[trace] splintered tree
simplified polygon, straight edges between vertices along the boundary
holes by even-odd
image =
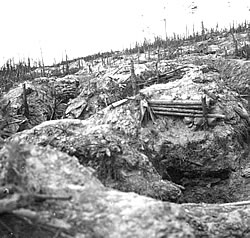
[[[135,74],[134,63],[132,59],[131,60],[131,70],[130,68],[131,74],[131,80],[133,92],[134,97],[135,96],[137,92],[136,76]]]
[[[159,83],[160,79],[159,69],[160,57],[160,49],[158,46],[157,52],[157,56],[156,67],[157,79],[157,83]]]
[[[231,28],[230,33],[232,36],[234,44],[235,49],[235,53],[234,51],[235,55],[238,55],[238,42],[234,34],[232,29]]]
[[[202,41],[206,40],[205,39],[205,29],[203,21],[201,23],[202,30],[201,31],[202,37]]]
[[[69,74],[69,69],[68,56],[65,50],[66,58],[66,74]]]
[[[44,63],[43,56],[42,48],[40,48],[41,53],[41,57],[42,63],[41,61],[42,65],[42,76],[45,76],[45,67]]]
[[[246,42],[245,42],[243,47],[241,49],[241,57],[245,57],[247,61],[248,60],[250,59],[250,45],[246,44]]]
[[[167,43],[167,36],[166,23],[166,19],[163,19],[164,23],[165,39],[164,50],[164,59],[166,57],[166,53]]]
[[[30,117],[29,108],[27,100],[27,97],[26,86],[24,82],[23,87],[23,104],[24,110],[23,115],[27,118],[29,118]]]

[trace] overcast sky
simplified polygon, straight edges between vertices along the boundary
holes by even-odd
[[[102,51],[106,51],[126,48],[138,41],[143,41],[144,37],[148,38],[152,38],[157,35],[164,37],[164,18],[166,19],[167,31],[168,36],[174,33],[184,33],[187,25],[191,33],[194,25],[196,30],[200,30],[201,26],[201,22],[203,19],[205,27],[215,27],[218,21],[219,27],[235,22],[250,21],[250,0],[133,0],[0,0],[0,24],[1,28],[0,47],[0,65],[5,62],[8,58],[13,58],[17,61],[24,58],[30,57],[34,59],[41,58],[41,50],[44,58],[45,64],[52,64],[54,59],[58,62],[64,57],[66,51],[70,59]],[[192,12],[194,5],[198,7]]]

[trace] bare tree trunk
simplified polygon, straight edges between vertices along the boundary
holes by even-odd
[[[42,76],[45,77],[45,69],[43,57],[43,53],[41,48],[40,48],[42,60]]]
[[[131,61],[131,80],[132,84],[133,94],[135,96],[137,92],[136,77],[134,67],[134,63],[132,59]]]
[[[66,74],[69,74],[69,70],[68,57],[66,53],[66,55]]]
[[[148,60],[150,60],[150,47],[148,45]]]
[[[53,82],[52,91],[53,105],[53,109],[51,115],[50,120],[54,120],[55,118],[57,104],[56,99],[56,92],[54,83]]]
[[[29,109],[27,101],[26,88],[25,82],[23,85],[23,99],[24,113],[23,113],[26,118],[29,118],[30,114],[29,116]]]
[[[206,96],[203,95],[201,98],[202,104],[203,114],[204,124],[204,128],[207,129],[208,125],[208,113],[206,101]]]
[[[158,66],[159,66],[160,58],[160,50],[158,47],[157,54],[157,60],[156,65],[157,79],[157,83],[159,83],[160,78]]]
[[[238,55],[238,42],[232,31],[230,31],[231,34],[234,42],[235,50],[235,55]]]

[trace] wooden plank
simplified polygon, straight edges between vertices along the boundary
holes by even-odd
[[[246,206],[250,205],[250,201],[249,200],[247,201],[243,201],[228,203],[218,204],[218,206]]]
[[[125,99],[120,100],[113,103],[109,105],[111,108],[115,108],[121,105],[122,105],[128,101],[130,99],[125,98]]]
[[[202,110],[202,105],[174,105],[164,104],[160,104],[150,103],[149,105],[152,107],[156,107],[160,108],[158,107],[165,108],[173,108],[192,109]]]
[[[204,94],[201,98],[202,104],[203,113],[204,121],[204,126],[206,130],[208,126],[208,116],[207,118],[208,111],[206,101],[206,97]]]
[[[197,114],[201,114],[203,113],[201,109],[200,111],[198,110],[187,109],[179,108],[172,108],[156,107],[151,107],[155,112],[160,111],[173,112],[186,113]]]
[[[160,115],[173,116],[190,117],[203,117],[203,116],[202,112],[201,114],[183,113],[173,112],[160,111],[157,111],[153,110],[153,111],[157,116],[157,114]],[[209,118],[213,118],[226,119],[226,116],[221,114],[207,114],[208,119]]]
[[[158,104],[173,105],[198,105],[202,106],[202,105],[201,101],[185,100],[187,101],[181,100],[175,100],[171,101],[167,100],[149,100],[148,102],[151,104]]]

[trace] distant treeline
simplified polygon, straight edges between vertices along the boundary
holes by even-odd
[[[139,43],[137,42],[134,47],[127,48],[123,51],[128,54],[140,53],[144,53],[149,49],[153,49],[164,48],[173,46],[180,45],[180,43],[191,42],[198,42],[213,38],[219,36],[223,33],[226,37],[227,36],[232,33],[247,33],[249,36],[248,38],[250,39],[250,24],[246,21],[242,23],[240,23],[236,27],[233,22],[229,29],[227,28],[219,29],[218,24],[217,24],[215,28],[208,29],[205,27],[203,22],[201,22],[201,30],[202,31],[198,32],[193,31],[190,35],[187,29],[186,34],[175,34],[174,32],[173,36],[166,37],[166,39],[162,39],[162,38],[157,36],[153,41],[154,42],[151,42],[146,39],[145,38],[143,43]]]
[[[173,34],[172,36],[168,36],[164,39],[158,36],[151,41],[145,38],[143,42],[136,42],[135,45],[120,51],[113,51],[98,53],[69,60],[67,55],[61,62],[45,67],[43,59],[37,61],[33,61],[29,58],[25,60],[15,63],[13,59],[9,59],[0,69],[0,87],[1,91],[6,91],[16,82],[33,79],[40,76],[48,76],[45,68],[57,67],[63,70],[57,70],[56,76],[60,76],[72,73],[69,69],[69,65],[75,62],[79,62],[79,70],[81,61],[90,62],[92,65],[94,60],[100,60],[108,66],[110,58],[118,58],[124,55],[148,53],[155,50],[164,50],[168,49],[170,53],[172,49],[178,49],[179,46],[196,42],[204,41],[221,35],[228,36],[230,33],[234,39],[236,45],[237,43],[234,37],[234,33],[247,33],[250,42],[250,24],[246,21],[237,25],[233,23],[229,28],[219,29],[218,23],[215,28],[207,29],[203,22],[201,22],[201,31],[197,32],[193,31],[191,35],[187,29],[185,34]],[[250,49],[249,45],[244,45],[245,48]],[[235,46],[238,52],[238,45]]]

